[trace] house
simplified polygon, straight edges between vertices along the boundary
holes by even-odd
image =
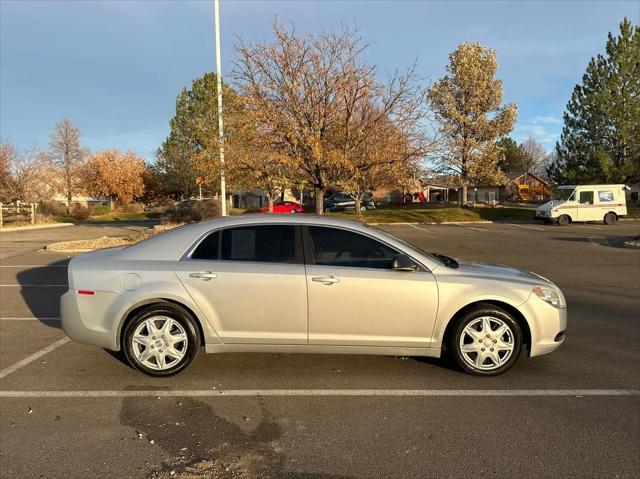
[[[89,208],[97,206],[110,206],[110,199],[103,197],[92,197],[80,194],[72,195],[71,205],[78,204]],[[52,198],[53,202],[62,206],[70,206],[67,198],[65,194],[60,193],[56,193]]]
[[[545,201],[550,199],[552,195],[551,187],[551,183],[543,179],[531,172],[507,174],[509,181],[505,187],[505,199],[508,201]]]

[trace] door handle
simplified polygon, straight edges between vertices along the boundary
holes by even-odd
[[[202,279],[204,281],[208,281],[212,279],[214,279],[218,276],[216,274],[211,272],[212,271],[202,271],[198,272],[194,272],[189,274],[189,277],[194,278]]]
[[[326,276],[312,277],[312,281],[317,282],[323,283],[325,285],[331,285],[340,281],[339,278],[335,278],[334,276],[328,275]]]

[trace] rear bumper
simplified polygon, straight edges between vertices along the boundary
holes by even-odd
[[[91,296],[84,296],[78,295],[76,290],[70,290],[62,296],[60,301],[61,321],[62,329],[69,338],[75,341],[111,350],[117,350],[117,332],[112,321],[104,312],[108,311],[117,294],[108,292],[98,292]]]

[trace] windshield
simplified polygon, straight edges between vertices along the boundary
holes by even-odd
[[[557,189],[554,191],[553,198],[555,200],[560,200],[565,201],[569,200],[572,196],[574,192],[574,189],[569,188],[567,189]]]
[[[454,259],[447,256],[436,253],[427,252],[416,246],[408,242],[390,234],[383,230],[374,226],[366,225],[368,227],[375,229],[377,233],[402,244],[411,250],[421,254],[428,257],[434,261],[445,266],[453,268],[458,268],[458,263]]]

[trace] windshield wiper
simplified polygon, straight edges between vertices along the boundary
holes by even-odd
[[[445,266],[457,269],[459,265],[456,260],[447,256],[437,253],[430,253],[434,256],[443,262]]]

